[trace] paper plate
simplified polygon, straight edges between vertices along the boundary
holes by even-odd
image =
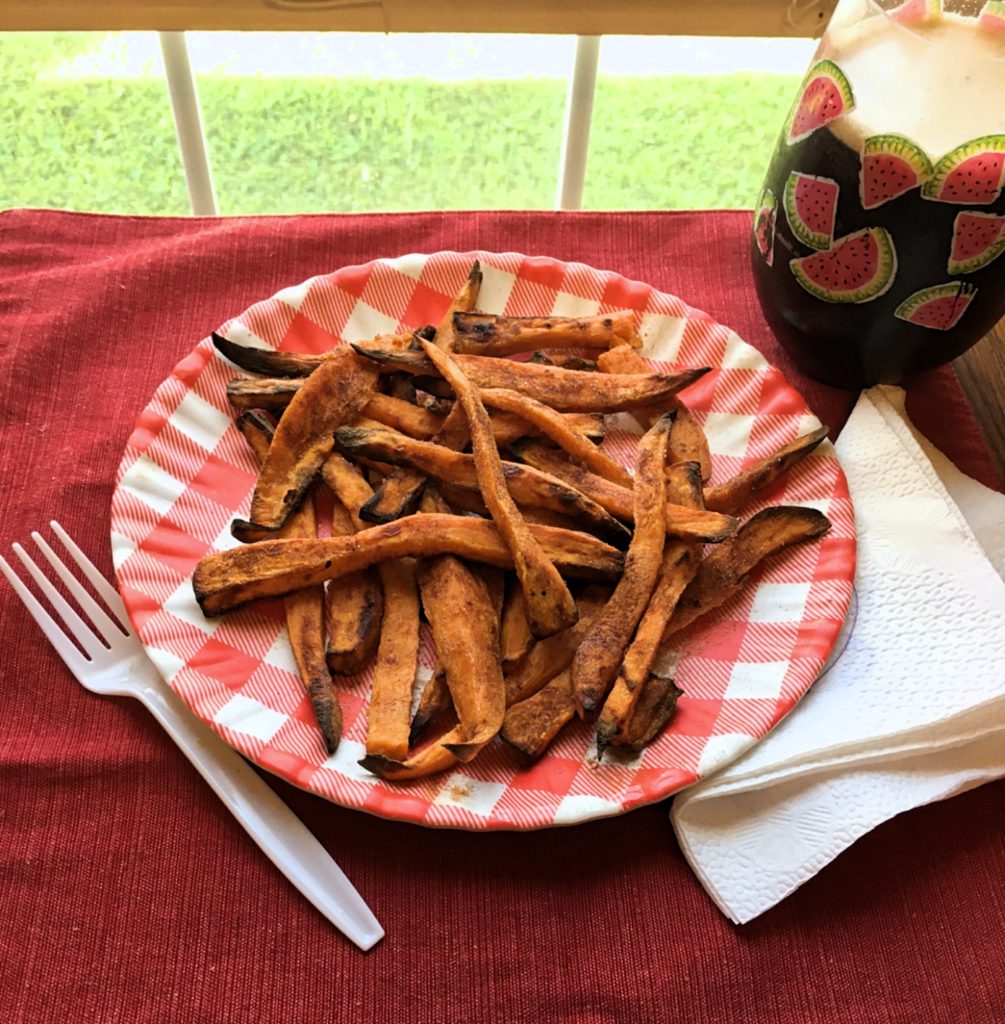
[[[770,504],[796,504],[818,508],[832,520],[831,532],[768,563],[741,595],[676,637],[659,661],[661,672],[672,672],[684,695],[666,732],[638,757],[596,761],[591,727],[578,721],[567,727],[538,764],[526,770],[499,739],[472,762],[444,775],[405,784],[384,783],[357,764],[364,752],[369,672],[340,681],[345,733],[335,756],[327,757],[293,662],[278,601],[211,620],[203,616],[192,595],[191,574],[200,557],[235,545],[228,529],[234,516],[246,516],[257,469],[226,400],[226,382],[242,372],[218,355],[207,337],[178,365],[142,412],[124,453],[112,506],[112,542],[119,587],[140,638],[161,673],[197,716],[253,762],[290,782],[344,806],[425,825],[477,829],[525,829],[568,824],[616,814],[668,796],[733,761],[781,720],[813,683],[836,641],[851,596],[855,557],[854,520],[845,477],[827,442],[743,515]],[[485,270],[479,305],[483,311],[520,315],[590,314],[628,309],[636,313],[645,353],[657,371],[708,365],[713,370],[681,395],[705,427],[713,457],[713,484],[819,424],[798,393],[737,334],[673,296],[587,265],[512,254],[444,253],[380,260],[317,277],[256,304],[219,329],[237,342],[307,352],[438,321],[477,257]],[[616,459],[631,461],[637,428],[629,416],[620,416],[603,445]],[[434,650],[426,637],[420,678],[431,669]]]

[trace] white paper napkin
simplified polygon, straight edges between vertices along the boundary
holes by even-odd
[[[720,909],[736,923],[749,921],[782,900],[865,833],[901,811],[949,797],[1005,774],[1005,497],[964,475],[915,431],[906,416],[903,390],[882,385],[863,393],[835,446],[851,488],[858,533],[858,559],[852,607],[828,669],[786,719],[744,757],[676,798],[671,817],[686,858]]]

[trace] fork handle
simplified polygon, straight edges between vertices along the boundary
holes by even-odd
[[[363,950],[369,949],[384,936],[383,929],[350,881],[315,837],[271,788],[234,749],[226,745],[207,725],[195,718],[177,695],[155,673],[151,664],[151,671],[137,695],[265,854],[301,893],[344,934]]]

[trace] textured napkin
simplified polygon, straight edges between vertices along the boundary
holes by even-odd
[[[858,550],[855,592],[843,633],[821,678],[778,728],[740,760],[676,798],[671,816],[684,855],[720,909],[737,924],[749,921],[782,900],[866,832],[902,811],[951,796],[1005,774],[1005,497],[962,474],[917,432],[907,418],[901,389],[881,386],[863,393],[836,444],[856,511]]]

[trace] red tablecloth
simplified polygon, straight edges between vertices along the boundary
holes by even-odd
[[[665,803],[606,821],[530,834],[475,834],[426,830],[347,811],[274,780],[273,784],[347,871],[386,927],[387,939],[365,956],[349,944],[280,877],[140,706],[96,697],[78,688],[6,587],[0,587],[5,656],[0,664],[0,1019],[14,1021],[287,1021],[300,1020],[605,1024],[616,1021],[979,1022],[1005,1019],[1005,783],[901,816],[868,835],[775,910],[739,930],[720,917],[677,850]],[[448,249],[513,250],[579,260],[673,291],[735,329],[781,367],[836,432],[855,396],[811,384],[789,366],[766,330],[746,270],[749,215],[732,212],[662,214],[468,213],[200,220],[123,218],[28,211],[0,213],[0,465],[3,547],[56,516],[109,571],[108,514],[114,474],[134,418],[179,358],[221,321],[285,285],[372,257]],[[912,383],[909,408],[918,425],[967,472],[1000,487],[955,378],[947,369]]]

